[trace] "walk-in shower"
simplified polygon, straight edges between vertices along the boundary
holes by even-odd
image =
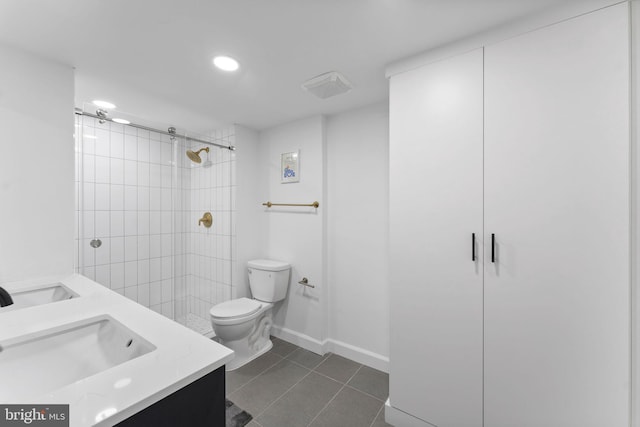
[[[76,271],[143,305],[191,327],[202,334],[212,331],[207,312],[214,304],[231,299],[234,232],[231,225],[234,219],[232,173],[235,169],[234,134],[232,129],[217,130],[206,136],[196,136],[170,128],[164,131],[161,126],[148,126],[132,123],[125,125],[114,122],[108,115],[95,113],[88,108],[76,112]],[[205,212],[211,212],[213,225],[209,228],[198,224]],[[189,152],[202,161],[199,153],[207,151],[207,160],[202,164],[183,154]]]

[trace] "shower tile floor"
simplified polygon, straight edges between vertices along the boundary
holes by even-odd
[[[178,322],[195,331],[202,335],[211,336],[213,333],[212,325],[208,319],[204,319],[200,317],[190,313],[185,317],[177,319]]]
[[[272,337],[274,347],[262,356],[235,371],[227,372],[226,378],[227,398],[252,415],[253,419],[246,427],[391,427],[384,420],[384,402],[388,395],[388,374],[331,353],[321,356],[279,339]]]

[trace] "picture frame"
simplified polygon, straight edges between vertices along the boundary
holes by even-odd
[[[281,167],[280,171],[281,183],[292,183],[299,182],[300,178],[299,149],[298,151],[289,152],[281,154]]]

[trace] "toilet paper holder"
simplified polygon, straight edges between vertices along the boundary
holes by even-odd
[[[302,280],[301,280],[297,283],[311,288],[315,288],[315,286],[308,283],[308,279],[305,277],[303,277]]]

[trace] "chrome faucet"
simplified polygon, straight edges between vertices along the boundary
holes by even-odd
[[[13,301],[10,295],[4,288],[0,287],[0,307],[8,306],[13,304]]]

